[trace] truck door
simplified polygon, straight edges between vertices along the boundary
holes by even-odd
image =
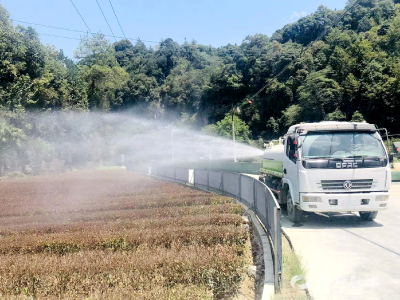
[[[298,175],[297,156],[297,142],[295,139],[294,135],[288,135],[285,141],[285,153],[283,161],[284,173],[284,178],[290,183],[289,187],[291,191],[291,195],[296,203],[299,203]]]

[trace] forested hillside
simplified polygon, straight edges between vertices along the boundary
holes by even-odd
[[[14,26],[6,9],[0,6],[0,104],[2,108],[1,132],[3,148],[11,140],[16,141],[18,136],[35,130],[35,124],[27,124],[21,121],[28,111],[68,110],[89,111],[120,111],[134,107],[142,115],[158,119],[174,119],[176,123],[198,129],[222,120],[234,105],[238,105],[237,115],[250,127],[249,136],[253,139],[279,137],[292,123],[325,120],[364,120],[388,128],[391,133],[400,133],[400,0],[363,0],[318,42],[312,42],[337,20],[344,10],[333,11],[321,5],[316,12],[282,28],[269,37],[261,33],[247,36],[240,45],[228,45],[218,48],[199,44],[195,41],[187,41],[180,45],[169,38],[162,41],[155,48],[150,48],[140,41],[134,44],[125,39],[112,44],[101,34],[83,36],[74,58],[67,58],[63,53],[41,43],[38,35],[32,27]],[[270,80],[292,61],[286,73],[276,79]],[[250,101],[251,97],[268,82],[265,89]]]

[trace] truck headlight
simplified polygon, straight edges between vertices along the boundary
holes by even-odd
[[[388,201],[389,199],[389,195],[378,195],[377,197],[376,195],[375,201]]]
[[[321,197],[313,196],[304,196],[302,198],[304,203],[305,202],[322,202],[321,199]]]

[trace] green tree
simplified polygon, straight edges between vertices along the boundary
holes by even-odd
[[[96,109],[103,110],[108,110],[113,107],[116,107],[122,104],[122,92],[120,93],[125,86],[130,76],[120,67],[114,67],[102,66],[96,64],[90,67],[85,65],[80,67],[80,71],[87,85],[89,108],[96,110]]]
[[[179,44],[175,42],[170,38],[168,38],[160,43],[159,49],[156,51],[155,55],[157,63],[157,64],[162,71],[165,79],[168,75],[169,75],[171,71],[177,64],[179,56]]]
[[[363,116],[359,111],[355,111],[353,115],[352,116],[351,122],[366,122]]]
[[[75,53],[75,58],[80,59],[79,66],[79,71],[86,84],[87,90],[89,109],[109,110],[110,108],[117,107],[123,103],[122,94],[122,90],[125,86],[129,78],[129,74],[124,69],[119,66],[115,57],[115,50],[108,42],[102,34],[98,34],[91,37],[83,37],[81,41],[78,49]]]
[[[344,10],[333,11],[321,5],[315,12],[279,29],[270,37],[260,34],[245,37],[240,45],[230,44],[216,48],[193,41],[180,44],[168,38],[152,49],[139,40],[134,44],[124,39],[111,44],[102,34],[84,36],[75,54],[75,60],[68,59],[63,52],[42,44],[36,31],[32,27],[14,26],[7,11],[0,4],[0,108],[16,115],[5,119],[4,128],[20,129],[28,137],[34,133],[36,138],[24,140],[30,148],[51,152],[43,135],[47,130],[37,130],[38,120],[28,118],[16,111],[52,110],[109,111],[136,107],[142,115],[154,118],[176,119],[182,124],[198,129],[207,124],[214,124],[224,119],[235,104],[241,107],[238,117],[249,127],[248,137],[254,139],[269,139],[283,133],[288,126],[299,122],[329,120],[349,120],[357,110],[366,121],[385,127],[392,132],[400,132],[398,117],[400,106],[400,6],[399,0],[362,0],[325,36],[319,41],[313,41],[343,14]],[[75,154],[74,149],[67,146],[55,149],[53,157],[62,157],[70,167],[85,160],[88,154]],[[18,155],[13,151],[16,160],[28,162],[27,152],[22,149]],[[64,123],[56,127],[59,133],[68,125]],[[45,155],[38,160],[46,162],[50,156]],[[355,0],[350,0],[347,4],[347,9]],[[30,152],[30,157],[34,157],[36,153]]]
[[[79,64],[82,65],[92,66],[95,65],[113,67],[117,66],[117,60],[115,56],[115,50],[102,33],[91,36],[87,35],[82,37],[79,45],[77,49],[74,53],[75,58],[79,60]]]
[[[301,121],[301,112],[302,110],[300,106],[298,105],[291,105],[282,112],[282,116],[281,121],[284,125],[284,126],[288,127],[297,123],[300,123]]]
[[[337,108],[334,112],[327,114],[325,120],[330,121],[344,121],[346,120],[346,116],[343,112],[338,109]]]
[[[272,134],[270,135],[277,135],[279,131],[279,123],[272,117],[271,116],[267,123],[266,127],[270,130]]]
[[[313,122],[323,120],[327,113],[336,110],[334,109],[342,104],[342,98],[343,90],[337,82],[329,77],[330,73],[330,69],[325,69],[320,71],[312,73],[306,79],[304,84],[298,90],[300,103],[302,110],[301,114],[304,121]]]
[[[219,121],[215,124],[204,126],[203,131],[207,133],[212,134],[223,137],[232,138],[232,116],[228,113],[223,120]],[[250,133],[249,128],[245,122],[241,120],[238,116],[234,115],[233,121],[234,119],[235,135],[235,139],[241,141],[249,141],[249,135]]]

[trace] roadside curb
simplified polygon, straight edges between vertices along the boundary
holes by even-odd
[[[267,234],[254,213],[251,209],[241,202],[236,201],[246,208],[246,214],[250,217],[254,230],[254,232],[262,247],[264,263],[264,281],[262,293],[261,300],[268,300],[275,294],[274,275],[274,268],[270,242]]]

